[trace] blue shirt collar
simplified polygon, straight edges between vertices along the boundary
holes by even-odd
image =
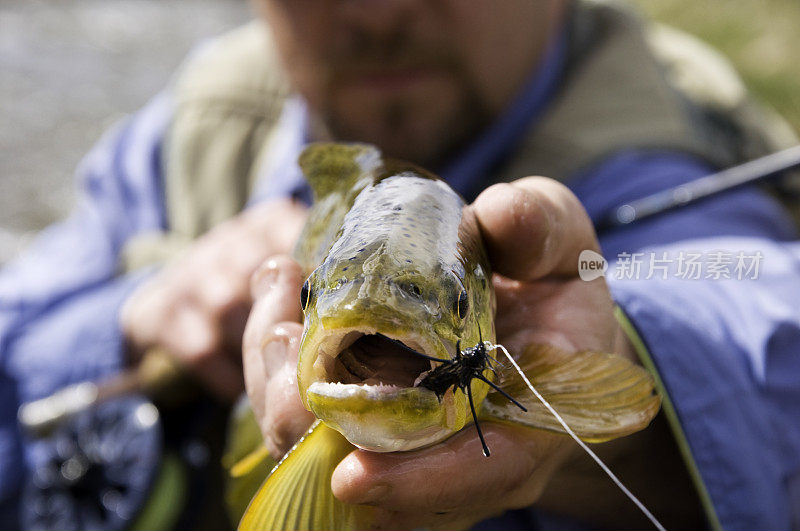
[[[495,120],[493,124],[468,145],[448,164],[438,172],[452,187],[470,201],[484,188],[492,170],[510,154],[541,115],[556,92],[566,59],[567,40],[565,31],[559,31],[549,43],[543,59],[531,74],[518,94],[509,105],[506,111]],[[308,113],[306,105],[301,98],[294,96],[287,100],[268,149],[265,165],[261,170],[258,183],[250,203],[281,197],[292,196],[307,203],[311,203],[311,194],[308,186],[297,163],[297,159],[304,146],[308,143]]]

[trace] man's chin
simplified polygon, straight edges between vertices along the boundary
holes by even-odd
[[[472,110],[469,100],[455,90],[415,94],[409,97],[384,98],[373,95],[362,94],[339,98],[336,113],[327,120],[330,131],[334,138],[341,140],[370,142],[378,146],[389,156],[411,161],[429,167],[436,168],[451,155],[456,148],[475,134],[484,122],[474,118],[479,115]]]
[[[353,140],[365,141],[377,145],[386,156],[409,161],[435,170],[441,166],[453,149],[450,136],[446,134],[439,134],[441,127],[428,127],[424,124],[414,123],[410,120],[401,125],[391,126],[358,136],[351,136]]]

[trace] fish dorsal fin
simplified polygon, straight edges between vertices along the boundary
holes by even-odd
[[[371,177],[382,164],[382,154],[377,148],[369,144],[349,143],[311,143],[299,156],[299,164],[313,191],[315,202],[336,191],[343,191],[352,189],[357,182],[365,177]]]
[[[587,351],[568,353],[551,346],[529,345],[518,359],[519,366],[532,383],[578,436],[586,442],[602,442],[633,433],[647,426],[660,408],[660,399],[655,390],[653,378],[645,369],[618,355]],[[507,366],[499,371],[497,385],[527,408],[528,412],[523,412],[498,393],[490,393],[484,402],[483,415],[547,430],[563,432],[562,426],[530,391],[513,368]]]
[[[348,453],[356,448],[336,431],[317,421],[306,434],[283,459],[264,482],[247,509],[239,525],[239,530],[248,530],[353,529],[364,526],[368,519],[371,507],[344,504],[334,497],[331,490],[331,477],[335,468]]]

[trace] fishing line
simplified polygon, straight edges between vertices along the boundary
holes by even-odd
[[[661,531],[666,531],[664,527],[646,507],[639,500],[636,496],[627,489],[617,477],[593,451],[576,435],[563,419],[540,393],[535,388],[514,359],[503,345],[496,344],[486,341],[485,343],[487,350],[501,350],[508,359],[536,397],[558,421],[564,429],[587,454],[591,457],[619,488],[640,510],[651,522],[655,527]]]

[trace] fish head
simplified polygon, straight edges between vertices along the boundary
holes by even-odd
[[[471,418],[467,396],[456,386],[439,395],[419,384],[425,375],[441,363],[416,355],[414,351],[442,361],[455,359],[457,349],[476,345],[481,340],[494,340],[494,302],[485,267],[478,264],[447,269],[441,263],[407,259],[379,237],[357,249],[357,254],[333,252],[310,276],[302,288],[301,299],[305,318],[298,368],[298,383],[304,405],[328,425],[338,430],[355,446],[374,451],[396,451],[417,449],[443,440],[462,428]],[[479,406],[489,389],[485,383],[473,379],[471,387],[475,404]]]

